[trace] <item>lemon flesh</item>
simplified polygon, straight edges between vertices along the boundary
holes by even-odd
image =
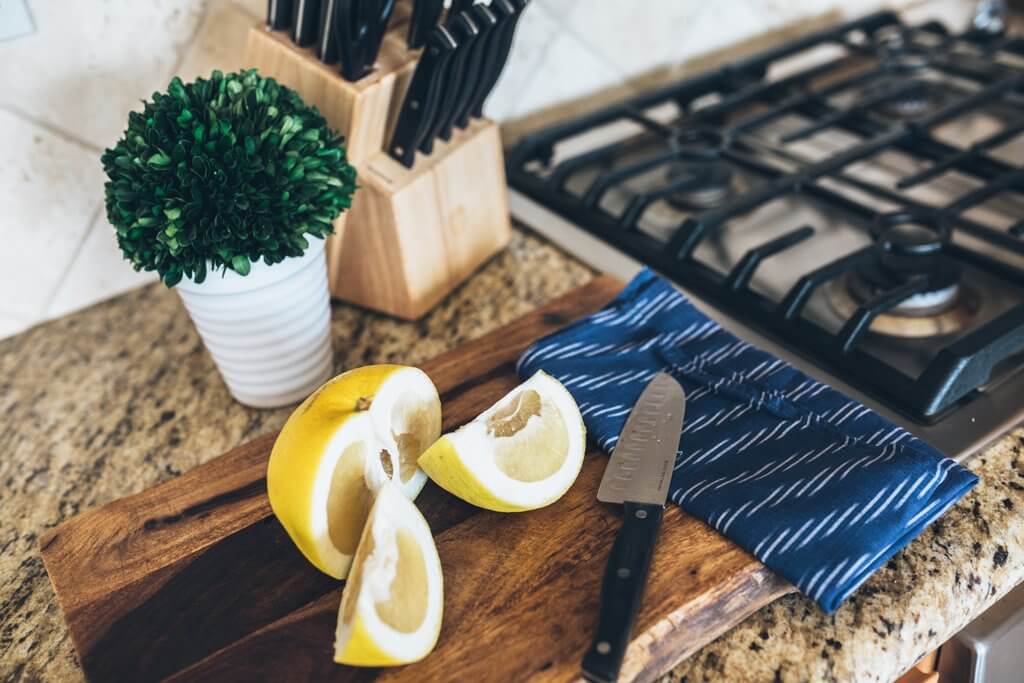
[[[394,483],[388,482],[381,487],[367,521],[352,564],[352,570],[342,595],[335,641],[335,662],[358,666],[389,666],[405,664],[422,659],[433,649],[439,636],[443,611],[443,577],[439,558],[429,526],[413,503],[405,497]]]
[[[553,377],[540,371],[474,420],[452,433],[443,436],[419,458],[419,465],[431,479],[454,495],[482,508],[505,512],[531,510],[548,505],[562,496],[577,478],[585,452],[585,429],[578,407],[569,392]]]
[[[375,496],[384,482],[390,482],[409,499],[416,498],[427,477],[416,465],[417,458],[441,433],[441,407],[437,391],[427,375],[416,368],[394,365],[373,365],[346,372],[327,382],[296,408],[277,437],[268,464],[267,485],[271,508],[303,555],[317,568],[338,579],[346,577]]]

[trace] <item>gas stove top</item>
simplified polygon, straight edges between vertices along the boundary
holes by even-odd
[[[871,405],[954,457],[965,457],[1024,418],[1024,38],[949,34],[940,24],[904,25],[896,14],[883,11],[527,136],[507,157],[514,215],[596,266],[627,278],[644,263],[673,280],[740,335],[761,344]]]

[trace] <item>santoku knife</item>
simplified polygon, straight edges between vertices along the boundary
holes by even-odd
[[[624,519],[608,559],[602,583],[598,627],[593,641],[582,661],[583,674],[587,680],[603,683],[611,683],[617,679],[639,607],[664,509],[683,424],[686,396],[679,382],[668,373],[659,372],[648,384],[631,410],[600,483],[597,497],[602,502],[624,504]]]
[[[405,95],[389,148],[389,154],[405,166],[412,167],[416,152],[436,115],[441,94],[441,80],[445,73],[445,68],[458,44],[445,27],[437,26],[428,33],[426,45],[420,57]]]

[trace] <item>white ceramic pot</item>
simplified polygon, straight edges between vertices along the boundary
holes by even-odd
[[[260,408],[279,407],[303,399],[330,377],[332,369],[329,293],[323,240],[310,238],[310,246],[303,255],[269,266],[262,262],[252,263],[250,273],[243,277],[233,271],[209,273],[200,285],[184,277],[175,287],[233,396],[241,403]]]

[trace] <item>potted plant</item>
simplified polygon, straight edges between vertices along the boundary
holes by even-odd
[[[232,394],[242,403],[262,408],[283,405],[305,397],[331,374],[330,312],[323,242],[338,215],[350,205],[357,173],[347,162],[343,140],[329,130],[317,109],[306,106],[295,92],[251,70],[228,74],[218,72],[187,84],[174,77],[165,93],[155,93],[140,112],[132,112],[123,138],[101,156],[108,180],[105,186],[106,211],[124,256],[136,270],[157,271],[165,285],[177,290]]]

